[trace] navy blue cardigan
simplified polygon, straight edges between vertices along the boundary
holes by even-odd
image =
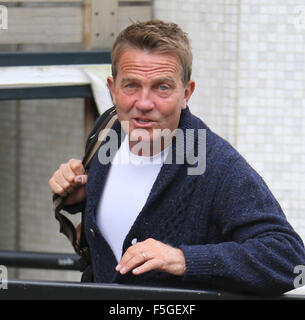
[[[96,222],[96,210],[111,164],[103,165],[98,161],[98,152],[93,159],[88,176],[85,216],[85,231],[91,254],[95,282],[166,286],[224,290],[234,292],[242,292],[263,295],[276,295],[294,289],[293,281],[296,276],[293,272],[295,265],[305,265],[305,253],[302,241],[287,221],[280,206],[262,179],[230,144],[213,132],[187,109],[182,111],[179,126],[185,133],[187,129],[206,129],[206,171],[200,175],[187,175],[188,164],[163,164],[146,203],[125,239],[122,250],[122,254],[136,241],[142,241],[148,238],[153,238],[175,247],[182,249],[186,260],[186,273],[180,277],[165,273],[153,271],[135,277],[131,272],[122,276],[114,270],[117,262],[110,247],[101,234]],[[120,141],[121,127],[118,120],[114,126]],[[113,201],[120,202],[120,194],[113,194]],[[173,157],[179,146],[173,142]],[[189,146],[184,146],[185,153]],[[138,194],[142,190],[135,190]]]

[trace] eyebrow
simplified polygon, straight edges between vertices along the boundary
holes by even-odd
[[[169,83],[175,88],[177,86],[175,81],[172,78],[168,77],[159,77],[161,78],[157,78],[152,81],[152,84],[155,85],[159,83],[165,83],[163,82]],[[135,78],[125,78],[120,81],[120,85],[123,86],[127,83],[133,82],[138,83],[142,82]]]
[[[138,82],[136,83],[140,82],[136,79],[134,78],[125,78],[120,81],[120,86],[123,86],[127,83],[134,82]]]
[[[176,83],[172,78],[166,77],[160,77],[162,78],[158,78],[154,80],[153,79],[153,84],[164,83],[169,83],[174,87],[176,87]]]

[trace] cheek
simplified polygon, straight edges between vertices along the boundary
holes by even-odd
[[[169,105],[161,110],[159,108],[159,112],[161,116],[161,122],[160,124],[162,128],[168,128],[172,130],[176,129],[178,126],[180,118],[181,110],[181,108],[177,107],[177,105],[169,107]]]
[[[157,102],[159,112],[166,118],[173,118],[173,122],[176,117],[180,117],[180,113],[183,106],[183,99],[180,98],[182,97],[174,97],[176,98],[172,98],[160,100],[160,101],[159,105]]]
[[[128,111],[131,106],[132,106],[133,100],[130,96],[127,96],[120,93],[119,93],[115,95],[115,100],[117,107],[123,111]]]

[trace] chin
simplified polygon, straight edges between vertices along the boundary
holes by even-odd
[[[152,133],[151,130],[149,130],[141,128],[133,128],[133,129],[129,131],[130,141],[139,141],[148,143],[149,142],[153,141]]]

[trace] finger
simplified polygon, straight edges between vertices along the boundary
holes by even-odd
[[[123,255],[119,263],[116,268],[117,271],[121,271],[122,268],[135,256],[139,255],[142,251],[138,248],[139,244],[137,242],[136,244],[129,247]],[[142,262],[144,262],[144,259],[142,255]]]
[[[77,185],[85,185],[87,182],[87,175],[78,175],[74,177],[73,183]]]
[[[135,275],[139,275],[153,270],[157,270],[161,269],[161,262],[156,259],[150,259],[143,264],[133,269],[132,272]]]
[[[145,263],[146,260],[141,253],[139,253],[135,255],[124,264],[122,266],[120,270],[118,271],[122,274],[124,274],[144,263]]]
[[[69,183],[73,184],[73,181],[75,177],[75,173],[74,173],[69,165],[65,164],[64,164],[60,166],[60,169],[63,175],[64,179],[68,181]]]
[[[136,253],[135,246],[134,244],[133,246],[129,247],[126,251],[121,258],[120,262],[119,263],[116,268],[117,271],[121,271],[120,270]]]
[[[49,183],[51,190],[54,194],[57,194],[61,196],[61,197],[65,197],[69,194],[55,181],[55,179],[51,178],[53,179],[50,179]]]
[[[70,189],[72,185],[71,184],[71,183],[64,178],[62,171],[58,170],[54,175],[55,182],[66,192]]]
[[[81,175],[85,174],[85,170],[83,166],[82,161],[77,159],[70,159],[68,162],[68,164],[71,169],[74,173],[76,175]]]

